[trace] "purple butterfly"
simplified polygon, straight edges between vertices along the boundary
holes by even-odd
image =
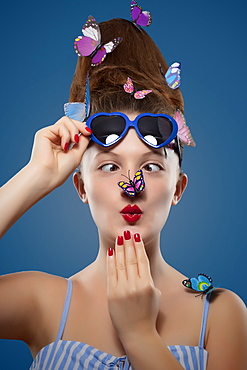
[[[105,60],[106,54],[112,52],[119,44],[122,40],[122,38],[118,37],[109,42],[105,44],[101,43],[101,36],[100,29],[98,24],[93,16],[89,16],[88,19],[82,29],[83,36],[79,36],[75,39],[74,46],[75,52],[80,56],[91,56],[92,60],[91,62],[91,66],[96,66],[100,64]]]
[[[143,173],[141,169],[140,169],[135,173],[133,181],[130,178],[130,177],[125,176],[129,181],[130,182],[126,182],[122,181],[118,182],[118,186],[123,189],[126,194],[131,197],[133,197],[137,195],[139,193],[144,190],[145,186],[144,178]]]
[[[137,3],[135,0],[132,0],[131,3],[131,14],[132,22],[139,28],[138,26],[148,26],[150,25],[152,21],[152,17],[149,11],[142,11],[142,9]]]

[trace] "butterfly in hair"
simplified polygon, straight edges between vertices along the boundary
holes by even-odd
[[[140,100],[138,99],[143,99],[146,95],[152,92],[152,90],[143,90],[135,91],[134,85],[133,82],[130,77],[127,77],[127,82],[124,84],[124,88],[125,92],[129,93],[135,96],[134,97],[134,98]]]
[[[196,144],[193,138],[190,130],[186,123],[185,117],[179,109],[176,109],[176,111],[174,115],[174,118],[178,125],[178,131],[177,135],[179,139],[180,139],[182,143],[188,146],[195,147],[196,145]]]
[[[64,114],[72,119],[77,120],[82,122],[86,119],[85,118],[89,116],[90,108],[90,85],[89,74],[86,79],[85,94],[85,103],[79,102],[69,102],[64,104]]]
[[[111,41],[105,44],[101,42],[101,35],[100,28],[98,24],[93,16],[89,16],[85,24],[82,29],[83,36],[79,36],[75,39],[74,44],[74,49],[78,56],[91,56],[91,66],[97,66],[103,62],[106,57],[107,53],[112,52],[119,44],[123,39],[120,37],[115,38]]]
[[[198,274],[198,278],[193,277],[193,278],[183,280],[182,283],[186,288],[189,288],[195,291],[199,292],[199,294],[195,297],[205,295],[209,292],[214,289],[213,285],[212,284],[212,278],[206,275],[201,273],[202,274]]]
[[[137,26],[138,29],[142,29],[138,26],[148,26],[150,25],[152,21],[152,17],[149,11],[143,11],[141,7],[139,6],[135,0],[132,0],[131,3],[131,15],[132,23]]]
[[[118,182],[118,185],[128,196],[133,197],[137,195],[137,194],[144,190],[145,186],[143,172],[140,168],[135,174],[133,180],[129,176],[121,175],[127,178],[129,182],[122,181]]]
[[[165,77],[166,80],[168,85],[171,89],[175,89],[179,87],[180,85],[181,75],[180,77],[181,67],[181,63],[177,62],[174,62],[168,69],[164,77]]]

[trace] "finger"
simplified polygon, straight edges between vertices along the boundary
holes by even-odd
[[[127,276],[127,277],[130,282],[134,282],[139,275],[138,272],[138,263],[133,239],[129,230],[125,231],[124,232],[124,236],[125,256]]]
[[[115,254],[113,249],[111,248],[108,249],[107,258],[107,279],[108,293],[112,292],[115,287],[117,283],[117,275],[115,259]]]
[[[115,260],[116,258],[116,263],[117,277],[118,281],[125,281],[127,278],[126,270],[125,255],[123,238],[122,236],[118,236],[116,240],[115,247],[115,251],[116,255]]]
[[[64,117],[67,118],[74,124],[77,129],[79,133],[79,134],[77,135],[82,134],[85,136],[90,136],[92,134],[92,130],[86,125],[86,122],[81,122],[70,118],[66,116]]]
[[[149,262],[145,249],[144,244],[139,233],[135,233],[137,234],[134,234],[134,241],[136,254],[137,258],[139,275],[141,278],[145,278],[152,279],[151,275]]]
[[[82,135],[87,137],[91,135],[91,130],[85,125],[87,124],[72,119],[66,116],[65,116],[56,122],[55,127],[58,128],[58,134],[60,135],[61,139],[61,146],[65,151],[72,148],[74,144],[78,144],[80,139],[79,137]]]

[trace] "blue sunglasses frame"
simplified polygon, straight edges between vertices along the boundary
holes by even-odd
[[[102,112],[103,113],[97,113],[89,117],[86,121],[87,126],[93,131],[92,127],[92,123],[94,119],[98,117],[105,116],[111,117],[112,116],[116,116],[124,118],[125,122],[125,127],[123,131],[118,138],[114,140],[110,143],[106,144],[99,140],[97,138],[92,131],[91,139],[98,144],[104,147],[108,147],[114,145],[124,137],[128,131],[130,127],[134,128],[140,138],[148,145],[154,148],[160,148],[165,146],[175,139],[178,131],[178,127],[177,123],[174,118],[170,116],[165,114],[161,114],[143,113],[139,115],[132,121],[128,118],[128,116],[123,113],[119,112],[106,113]],[[143,136],[139,130],[138,125],[139,120],[143,117],[161,117],[165,118],[169,120],[172,126],[172,131],[168,139],[160,144],[159,145],[155,145],[150,142]]]

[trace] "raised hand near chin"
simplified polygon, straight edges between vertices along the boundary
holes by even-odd
[[[156,332],[156,321],[159,310],[161,292],[155,286],[150,271],[149,261],[142,241],[139,234],[132,235],[127,229],[122,236],[118,236],[115,246],[115,250],[111,249],[108,250],[107,265],[107,294],[109,311],[111,318],[113,324],[123,345],[131,337],[139,338],[144,335]]]

